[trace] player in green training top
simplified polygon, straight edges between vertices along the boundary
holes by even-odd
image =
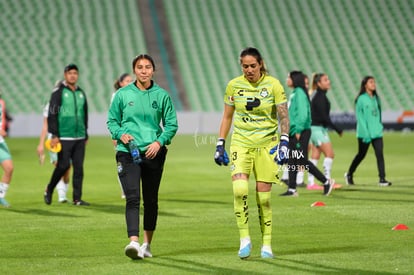
[[[240,55],[240,65],[244,74],[231,80],[227,86],[224,98],[224,111],[221,123],[215,156],[216,163],[226,165],[230,162],[225,149],[225,140],[233,123],[233,131],[230,148],[231,170],[234,199],[234,209],[240,236],[240,249],[238,255],[243,259],[250,256],[252,247],[249,233],[248,218],[248,182],[250,174],[254,174],[256,181],[256,199],[259,211],[262,239],[261,258],[274,258],[271,246],[272,219],[271,200],[271,191],[272,183],[280,182],[278,175],[278,165],[273,160],[273,156],[268,152],[279,143],[279,150],[277,155],[279,164],[287,162],[287,151],[289,127],[289,122],[286,96],[280,81],[268,74],[262,57],[258,49],[249,47],[243,50]],[[281,138],[278,133],[280,123]]]
[[[358,151],[353,160],[348,170],[345,174],[346,183],[352,185],[354,184],[353,175],[359,165],[365,157],[371,143],[375,152],[375,153],[379,175],[379,186],[391,186],[391,182],[385,179],[385,168],[383,152],[383,128],[381,110],[381,102],[376,90],[376,85],[374,77],[370,76],[365,76],[361,82],[359,93],[355,101],[355,105],[357,122],[357,126],[356,133],[358,141]]]
[[[109,108],[107,124],[113,140],[117,140],[116,152],[116,158],[118,170],[118,176],[126,197],[126,207],[125,211],[128,237],[130,242],[125,249],[126,255],[133,259],[141,259],[145,257],[152,257],[150,246],[157,223],[158,213],[158,193],[167,151],[166,145],[170,144],[177,131],[178,127],[176,112],[169,94],[152,80],[155,70],[155,65],[152,57],[146,54],[141,54],[133,59],[132,67],[136,77],[135,81],[120,89],[116,93]],[[143,214],[143,245],[139,246],[139,227],[141,192],[141,183],[144,209]],[[136,144],[139,150],[138,154],[133,154],[131,144]],[[136,156],[141,154],[141,158]]]

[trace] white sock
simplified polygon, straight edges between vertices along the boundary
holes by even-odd
[[[5,198],[7,191],[9,187],[9,184],[1,182],[0,183],[0,198]]]
[[[58,183],[56,187],[58,194],[59,199],[65,199],[66,197],[67,184],[65,184],[65,182],[61,179]]]
[[[308,173],[308,185],[314,185],[315,181],[314,183],[314,176],[310,173]],[[317,167],[318,161],[318,159],[310,159],[310,160],[315,166],[316,167]]]
[[[298,173],[297,171],[297,175],[296,182],[298,184],[302,184],[304,181],[304,173],[303,171],[299,171]]]
[[[288,172],[287,169],[284,169],[282,177],[282,180],[288,180],[289,178]]]
[[[325,157],[323,163],[323,165],[325,176],[327,179],[331,179],[331,173],[333,160],[334,159]]]

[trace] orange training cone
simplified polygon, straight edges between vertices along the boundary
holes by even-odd
[[[391,229],[393,230],[407,230],[409,229],[407,225],[403,224],[398,224]]]
[[[324,202],[318,201],[316,203],[315,201],[312,205],[311,203],[311,207],[316,207],[325,206],[326,204]]]

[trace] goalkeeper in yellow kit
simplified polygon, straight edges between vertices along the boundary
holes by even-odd
[[[258,207],[262,238],[261,258],[274,258],[271,246],[272,219],[271,198],[271,190],[272,184],[280,181],[278,176],[279,166],[287,162],[288,155],[289,129],[289,122],[286,96],[283,88],[279,81],[267,73],[262,56],[256,48],[245,48],[240,55],[240,65],[244,74],[231,80],[227,86],[224,98],[224,108],[215,155],[215,162],[220,165],[226,165],[230,162],[234,199],[234,209],[240,236],[240,248],[238,254],[242,260],[250,256],[252,247],[249,233],[248,218],[249,211],[248,206],[248,182],[250,174],[254,174],[256,181],[256,200]],[[228,156],[225,150],[225,140],[230,130],[233,122],[233,133],[231,138],[230,155]],[[280,122],[280,139],[278,132]],[[272,150],[273,155],[268,153]]]

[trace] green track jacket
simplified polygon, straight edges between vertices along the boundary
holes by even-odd
[[[381,115],[381,104],[379,98],[376,96],[371,97],[368,93],[363,93],[357,98],[356,105],[356,109],[357,129],[356,133],[357,137],[369,141],[373,139],[383,137],[383,127]]]
[[[303,131],[311,128],[311,116],[310,103],[305,91],[301,88],[297,87],[293,91],[289,99],[289,113],[290,127],[290,131],[289,135],[294,136],[295,134],[299,134]]]
[[[52,93],[49,105],[48,120],[48,132],[55,136],[59,137],[62,140],[68,140],[87,139],[88,137],[87,131],[88,125],[88,107],[86,95],[82,89],[78,87],[73,91],[65,85],[63,81]]]
[[[118,90],[113,99],[108,112],[107,126],[113,139],[118,141],[116,149],[118,151],[129,152],[128,147],[119,138],[124,134],[129,134],[133,136],[141,152],[147,151],[147,146],[157,140],[162,145],[166,145],[170,144],[178,129],[176,112],[169,95],[165,90],[153,82],[152,86],[147,90],[141,90],[136,87],[134,82]]]

